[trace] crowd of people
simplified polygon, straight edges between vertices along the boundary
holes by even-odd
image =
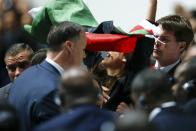
[[[112,50],[103,53],[102,51],[95,52],[86,49],[87,43],[86,31],[89,31],[91,27],[85,27],[77,23],[70,21],[65,21],[55,24],[51,27],[47,36],[46,44],[41,44],[23,29],[22,25],[31,23],[33,19],[27,12],[30,7],[25,3],[22,7],[19,0],[0,0],[0,32],[0,52],[1,58],[0,87],[0,130],[5,131],[90,131],[196,131],[196,47],[194,39],[195,29],[195,15],[193,10],[192,14],[182,9],[180,5],[176,6],[176,14],[168,15],[156,20],[156,15],[158,0],[148,0],[148,8],[145,19],[157,28],[158,32],[138,38],[134,52],[117,52]]]

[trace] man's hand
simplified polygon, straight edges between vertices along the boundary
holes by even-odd
[[[126,104],[127,103],[121,102],[117,107],[116,112],[122,113],[127,112],[129,112],[133,110],[133,107]]]

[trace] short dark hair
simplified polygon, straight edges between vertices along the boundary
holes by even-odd
[[[66,21],[64,22],[63,22],[59,24],[53,26],[50,31],[47,38],[48,47],[50,51],[58,51],[60,50],[63,43],[64,42],[68,40],[73,41],[75,41],[79,39],[80,37],[80,33],[85,30],[78,24],[72,22]]]
[[[42,48],[44,49],[41,49],[36,52],[35,53],[33,56],[31,60],[31,65],[34,65],[39,64],[46,58],[47,48]]]
[[[94,80],[91,73],[88,72],[82,69],[77,69],[71,69],[66,71],[63,76],[61,81],[61,85],[59,89],[59,92],[61,100],[63,106],[70,106],[78,104],[96,104],[96,103],[98,99],[99,91],[94,82]],[[73,75],[74,73],[76,75]],[[80,100],[83,99],[83,101]],[[72,75],[70,75],[71,73]],[[78,102],[79,101],[81,102]]]
[[[178,42],[182,41],[186,42],[188,48],[189,45],[193,40],[194,35],[193,30],[191,24],[187,18],[182,16],[176,15],[169,15],[164,17],[163,17],[158,20],[157,23],[162,26],[163,29],[165,30],[174,32],[175,37]]]
[[[180,93],[184,92],[185,94],[186,92],[186,96],[187,100],[192,99],[196,97],[196,78],[195,80],[196,76],[196,58],[194,57],[189,60],[183,63],[178,67],[176,72],[180,71],[179,77],[181,78],[174,78],[177,79],[177,89],[175,93],[177,94],[175,94],[178,98],[178,94],[180,97]],[[179,69],[182,68],[184,69]]]
[[[137,75],[134,79],[132,83],[131,90],[132,88],[132,93],[136,93],[134,94],[139,95],[142,93],[148,93],[154,95],[152,96],[158,100],[159,100],[160,97],[166,95],[172,96],[171,86],[172,86],[171,82],[169,81],[169,77],[164,73],[160,71],[151,69],[145,69]]]
[[[189,60],[183,63],[182,64],[182,65],[185,64],[187,65],[186,69],[184,70],[181,76],[183,76],[183,82],[185,82],[196,78],[196,58],[194,57]]]
[[[29,54],[29,59],[31,59],[34,54],[34,52],[31,47],[27,44],[23,43],[17,43],[13,45],[6,51],[5,58],[8,56],[14,56],[24,51],[27,51]]]

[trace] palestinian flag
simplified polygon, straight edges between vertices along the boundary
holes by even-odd
[[[143,21],[134,27],[132,28],[130,32],[126,32],[124,31],[120,28],[113,25],[112,26],[113,22],[107,23],[109,22],[102,23],[101,25],[102,27],[101,32],[102,30],[101,35],[99,30],[98,33],[88,33],[86,34],[87,38],[87,49],[93,51],[113,51],[122,52],[126,53],[133,52],[136,46],[138,40],[143,37],[149,37],[150,39],[154,38],[150,36],[153,36],[157,31],[158,33],[158,28],[153,24],[150,22],[146,20],[143,20]],[[105,26],[102,25],[105,24]],[[100,28],[100,26],[97,27]],[[106,25],[108,24],[109,26]],[[106,31],[106,35],[105,33]]]
[[[106,24],[101,23],[99,26],[97,22],[88,8],[82,0],[50,0],[45,6],[40,8],[34,12],[30,11],[33,15],[33,20],[32,25],[25,25],[25,29],[34,37],[39,41],[42,42],[46,43],[46,38],[51,26],[61,22],[64,21],[71,21],[77,23],[86,27],[93,27],[96,29],[93,31],[88,32],[90,33],[86,33],[87,39],[87,50],[96,51],[108,51],[129,52],[133,52],[135,48],[138,39],[148,34],[153,34],[154,27],[152,30],[152,28],[153,24],[152,24],[146,20],[133,28],[130,32],[126,32],[124,31],[119,27],[113,25],[113,22],[105,22]],[[100,29],[101,27],[101,31],[99,31]]]
[[[152,23],[147,20],[144,20],[130,30],[130,33],[133,34],[138,34],[149,35],[153,35],[158,33],[159,32],[159,28],[155,25],[157,23]]]

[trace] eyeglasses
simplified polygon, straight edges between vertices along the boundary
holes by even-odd
[[[28,61],[21,61],[23,62],[19,62],[15,64],[6,65],[6,69],[12,71],[13,73],[16,69],[18,67],[22,69],[23,69],[27,68],[30,64],[30,62]]]
[[[155,36],[154,35],[152,36],[154,39],[156,44],[157,41],[162,44],[164,45],[167,44]]]
[[[162,44],[165,45],[167,43],[163,41],[156,37],[157,36],[151,35],[145,35],[145,36],[154,40],[154,42],[158,42],[157,41]]]

